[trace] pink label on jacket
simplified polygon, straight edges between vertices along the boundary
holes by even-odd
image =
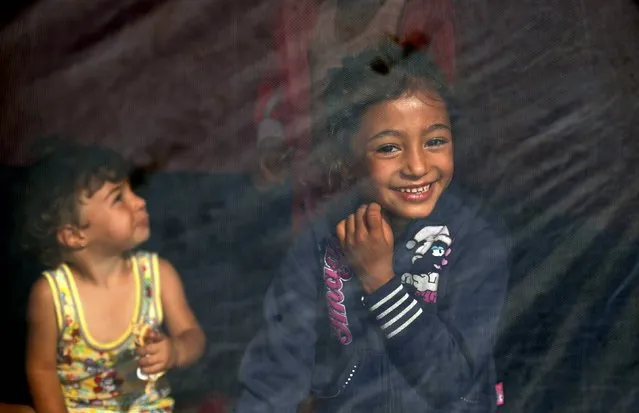
[[[503,384],[502,382],[495,384],[496,396],[496,402],[497,406],[500,406],[505,404],[504,391]]]
[[[352,342],[352,335],[349,326],[346,308],[343,302],[344,300],[343,286],[345,282],[351,279],[352,275],[342,263],[343,256],[342,252],[333,246],[329,245],[326,249],[324,260],[324,280],[327,291],[326,296],[328,307],[328,314],[332,330],[342,344],[347,345]]]

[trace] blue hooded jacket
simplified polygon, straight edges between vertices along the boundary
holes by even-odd
[[[268,292],[265,301],[266,328],[255,337],[244,356],[240,374],[243,390],[236,406],[236,413],[294,413],[301,401],[311,394],[317,398],[316,413],[350,412],[354,413],[491,412],[496,410],[496,377],[493,356],[496,329],[506,294],[508,277],[508,258],[506,237],[478,215],[477,204],[471,203],[450,187],[442,196],[432,214],[427,218],[412,221],[395,240],[394,263],[396,277],[369,295],[365,294],[357,278],[349,267],[335,235],[335,223],[356,208],[358,201],[353,202],[334,219],[325,217],[312,225],[291,248]]]

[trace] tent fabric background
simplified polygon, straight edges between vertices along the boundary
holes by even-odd
[[[0,36],[3,70],[2,83],[4,87],[2,156],[5,162],[20,163],[34,138],[52,131],[86,142],[106,143],[143,163],[150,148],[178,143],[188,147],[186,153],[173,157],[168,167],[174,170],[219,170],[236,169],[243,150],[255,140],[251,120],[256,83],[266,61],[270,41],[268,29],[270,8],[267,2],[199,1],[151,1],[147,0],[99,1],[77,4],[64,1],[50,0],[35,2],[15,18]]]
[[[513,235],[512,276],[496,354],[507,397],[503,412],[633,412],[639,410],[639,230],[637,177],[639,156],[639,6],[631,0],[489,1],[454,0],[458,23],[458,85],[478,136],[462,153],[463,180],[486,200],[488,207],[504,216]],[[82,3],[59,0],[29,1],[0,32],[0,67],[2,90],[0,101],[0,155],[3,189],[10,190],[32,140],[51,131],[112,146],[138,162],[147,162],[152,155],[168,157],[152,188],[158,188],[153,197],[171,198],[175,209],[171,216],[184,240],[200,240],[187,233],[206,191],[185,195],[179,179],[170,178],[176,171],[188,171],[215,185],[217,175],[244,171],[253,151],[254,131],[251,123],[257,82],[269,62],[272,1],[104,0]],[[174,264],[182,271],[187,291],[198,291],[209,266],[192,262],[207,251],[200,241],[185,241],[189,259]],[[29,270],[11,254],[11,236],[5,236],[4,243],[14,288],[12,308],[3,313],[21,321],[21,277]],[[1,401],[19,397],[15,385],[4,389]],[[4,233],[8,235],[13,205],[6,203]],[[205,303],[194,304],[204,312]]]

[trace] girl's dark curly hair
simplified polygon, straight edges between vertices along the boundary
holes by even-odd
[[[412,43],[402,43],[390,38],[382,42],[379,46],[343,60],[342,67],[329,70],[328,81],[322,97],[324,116],[322,128],[324,134],[314,142],[315,166],[320,168],[319,180],[323,182],[323,191],[332,194],[352,187],[357,177],[353,170],[355,161],[352,157],[351,138],[359,128],[362,116],[372,106],[383,101],[392,100],[421,91],[436,92],[446,104],[453,129],[457,118],[457,112],[452,93],[443,75],[429,58],[423,48]]]
[[[79,214],[81,195],[91,197],[107,182],[122,182],[129,176],[130,166],[119,154],[112,150],[100,147],[75,145],[54,137],[40,140],[38,159],[29,169],[24,195],[22,246],[40,260],[41,264],[49,268],[55,268],[63,262],[65,250],[57,241],[57,231],[65,225],[80,227]]]

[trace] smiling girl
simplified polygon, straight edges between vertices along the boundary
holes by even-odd
[[[318,150],[325,154],[330,186],[344,190],[338,202],[310,227],[290,251],[268,293],[265,306],[267,327],[253,342],[245,356],[241,375],[244,387],[236,412],[292,412],[309,393],[315,397],[316,412],[493,412],[496,408],[496,380],[492,351],[498,319],[504,301],[508,275],[507,252],[503,236],[478,214],[478,207],[452,185],[454,166],[453,149],[456,119],[449,92],[441,75],[422,52],[390,43],[345,60],[342,67],[333,70],[323,100],[327,111],[325,143]]]

